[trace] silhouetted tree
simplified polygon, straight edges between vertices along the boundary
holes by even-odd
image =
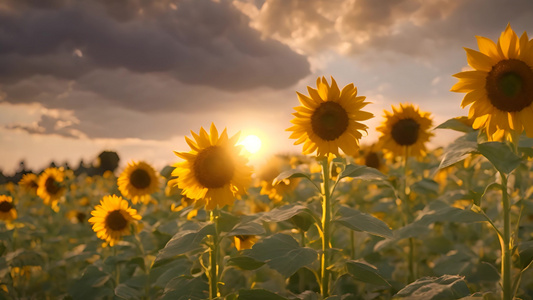
[[[103,151],[103,152],[99,154],[97,161],[96,168],[97,169],[99,174],[102,175],[105,171],[109,171],[114,172],[118,167],[120,159],[117,153],[113,151]]]

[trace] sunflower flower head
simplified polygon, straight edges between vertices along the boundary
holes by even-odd
[[[290,122],[294,125],[286,130],[291,132],[290,139],[296,139],[294,145],[303,144],[303,154],[311,154],[316,151],[318,156],[327,156],[331,153],[339,157],[339,147],[345,154],[353,156],[359,147],[359,140],[368,127],[360,122],[372,118],[374,114],[360,110],[370,103],[365,101],[366,97],[357,95],[357,89],[353,83],[346,86],[341,91],[332,77],[330,86],[323,76],[317,79],[317,89],[308,87],[309,97],[297,92],[301,106],[295,107],[294,119]]]
[[[38,178],[36,174],[32,173],[27,173],[23,175],[21,179],[18,183],[20,187],[22,187],[23,190],[27,192],[35,195],[37,191],[38,185]]]
[[[4,195],[0,195],[0,220],[2,220],[8,223],[9,223],[17,218],[17,212],[13,204],[13,200],[11,196]]]
[[[257,236],[253,235],[238,235],[234,236],[234,242],[235,248],[239,251],[247,249],[251,249],[253,245],[257,242],[258,238]]]
[[[201,128],[198,135],[191,130],[192,138],[184,137],[191,150],[190,152],[173,152],[185,161],[176,164],[171,176],[176,176],[178,188],[182,189],[182,195],[195,200],[204,200],[206,209],[211,210],[233,204],[235,198],[245,194],[251,182],[252,168],[247,165],[248,159],[241,154],[243,146],[237,146],[239,133],[229,139],[226,129],[219,135],[218,131],[214,124],[211,125],[209,134],[205,129]]]
[[[92,217],[87,221],[92,224],[93,231],[97,234],[97,237],[106,241],[110,246],[114,246],[117,242],[121,240],[122,236],[131,234],[131,224],[136,224],[136,221],[141,219],[141,217],[136,210],[130,207],[128,202],[121,197],[114,195],[109,196],[104,196],[100,202],[91,213]]]
[[[142,161],[140,162],[130,162],[118,178],[117,181],[118,188],[124,197],[131,199],[132,203],[136,204],[141,202],[145,204],[149,203],[151,199],[151,194],[159,190],[159,179],[157,173],[153,167],[147,163]]]
[[[496,43],[485,37],[477,36],[479,51],[466,48],[467,62],[474,70],[465,71],[452,75],[460,80],[450,90],[454,92],[466,93],[461,104],[462,109],[470,104],[468,119],[473,120],[473,128],[485,130],[490,141],[496,141],[507,139],[514,141],[513,136],[518,136],[525,130],[527,137],[533,137],[533,40],[529,40],[526,32],[519,38],[508,24]]]
[[[65,193],[65,189],[63,185],[64,178],[65,176],[62,168],[56,168],[52,167],[44,170],[42,174],[39,177],[38,183],[37,194],[43,201],[46,205],[50,205],[53,210],[57,212],[59,210],[58,203],[61,198]]]
[[[406,146],[410,156],[420,157],[425,155],[426,151],[426,143],[434,134],[429,131],[432,126],[432,120],[428,112],[419,111],[419,108],[411,104],[400,104],[399,108],[392,107],[392,113],[385,110],[385,119],[381,126],[375,129],[382,134],[378,141],[378,145],[385,153],[388,158],[405,155]]]

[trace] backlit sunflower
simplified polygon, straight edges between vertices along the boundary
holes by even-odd
[[[359,155],[355,160],[356,164],[363,165],[369,167],[374,168],[382,172],[386,172],[388,170],[382,151],[379,150],[377,144],[373,144],[370,146],[361,147]]]
[[[110,246],[114,246],[120,240],[123,235],[131,234],[130,224],[135,224],[136,221],[141,219],[141,217],[136,210],[130,207],[128,202],[121,197],[114,195],[104,196],[100,202],[91,213],[92,217],[87,221],[93,225],[92,228],[96,233],[98,238],[102,239],[109,243]]]
[[[295,118],[291,121],[294,125],[286,130],[292,132],[290,139],[297,139],[294,144],[303,144],[303,154],[311,154],[317,151],[317,156],[326,156],[331,153],[339,156],[339,147],[345,154],[353,156],[359,147],[359,140],[362,136],[362,131],[366,132],[367,126],[359,122],[372,118],[373,114],[360,110],[370,102],[364,102],[366,97],[357,95],[357,89],[353,83],[346,86],[340,91],[335,80],[331,78],[331,87],[324,77],[317,79],[317,89],[308,87],[309,97],[297,92],[301,106],[295,107]]]
[[[291,169],[290,158],[285,156],[276,155],[272,157],[258,170],[257,175],[261,188],[260,195],[268,195],[269,198],[275,202],[280,202],[285,195],[289,195],[293,193],[301,178],[287,179],[282,181],[275,185],[273,185],[273,181],[280,173]]]
[[[239,251],[247,249],[251,249],[253,245],[257,242],[258,238],[254,235],[236,235],[238,236],[234,236],[234,242],[235,248]]]
[[[233,204],[235,197],[245,194],[251,180],[252,168],[247,165],[248,159],[241,154],[241,146],[235,146],[240,134],[237,134],[229,139],[226,129],[219,135],[215,125],[211,124],[209,135],[202,127],[198,135],[192,131],[193,140],[185,136],[187,144],[191,147],[191,152],[173,152],[179,157],[186,160],[176,164],[172,175],[178,177],[177,184],[182,191],[182,195],[195,200],[205,199],[207,210],[211,210]]]
[[[159,189],[159,179],[157,174],[153,167],[146,163],[141,161],[142,162],[130,162],[121,174],[117,180],[118,188],[124,197],[131,199],[133,204],[141,203],[148,204],[151,198],[151,194],[155,192]]]
[[[12,197],[5,195],[0,195],[0,220],[7,221],[5,222],[10,222],[17,218],[17,212],[13,204],[13,200]]]
[[[35,194],[37,190],[38,186],[38,178],[36,174],[31,173],[27,173],[23,175],[21,179],[18,183],[20,187],[27,192]]]
[[[461,104],[463,108],[471,104],[468,117],[473,120],[473,129],[485,129],[489,140],[496,141],[501,140],[505,137],[512,139],[511,131],[521,135],[524,128],[528,137],[533,137],[533,41],[529,40],[525,31],[519,39],[509,24],[496,43],[486,37],[476,36],[480,52],[465,47],[468,63],[474,70],[457,73],[453,76],[460,80],[452,87],[450,91],[466,93]]]
[[[39,177],[38,183],[37,194],[43,201],[46,205],[50,205],[54,211],[58,211],[58,202],[65,193],[65,189],[62,184],[64,180],[64,172],[60,169],[51,167],[46,169]]]
[[[426,151],[425,143],[429,141],[430,137],[435,135],[428,130],[432,127],[432,121],[429,113],[420,111],[417,107],[411,104],[400,104],[399,110],[392,105],[392,113],[385,111],[385,119],[382,125],[375,129],[381,133],[378,143],[379,148],[383,149],[387,157],[401,156],[405,154],[406,147],[408,147],[409,155],[419,157],[425,155]]]

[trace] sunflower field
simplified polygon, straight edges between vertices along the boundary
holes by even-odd
[[[246,151],[238,144],[239,134],[231,135],[213,124],[207,129],[201,128],[185,138],[189,149],[175,149],[176,162],[158,171],[146,161],[132,161],[119,172],[107,171],[95,176],[53,166],[38,174],[27,173],[20,181],[0,185],[0,299],[267,299],[335,300],[356,299],[533,299],[533,83],[533,42],[525,33],[520,37],[508,26],[496,42],[477,36],[479,50],[465,49],[471,70],[454,74],[458,81],[450,90],[465,94],[461,107],[470,106],[468,117],[456,117],[439,125],[433,123],[431,113],[420,110],[414,103],[400,103],[384,113],[377,144],[365,145],[366,121],[376,116],[364,110],[369,103],[353,83],[340,88],[335,80],[322,77],[304,93],[297,92],[298,103],[287,131],[302,153],[276,155],[254,170],[249,164]],[[426,149],[435,129],[457,131],[462,135],[445,148]]]

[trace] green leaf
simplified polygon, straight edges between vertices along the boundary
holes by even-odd
[[[436,222],[446,222],[467,223],[487,221],[484,216],[474,212],[470,210],[461,209],[456,207],[450,206],[446,203],[439,200],[433,201],[421,211],[415,222],[423,226],[426,226]]]
[[[213,223],[209,223],[196,231],[188,230],[178,232],[177,234],[173,236],[163,249],[160,250],[156,257],[154,264],[162,260],[197,250],[202,249],[202,241],[207,235],[211,235],[215,234],[215,228]]]
[[[416,182],[410,187],[412,191],[417,193],[418,194],[428,194],[437,195],[439,190],[439,184],[435,181],[427,178],[423,178],[423,179],[417,182]]]
[[[363,282],[382,286],[386,286],[390,287],[391,286],[378,272],[377,268],[369,264],[357,261],[347,261],[346,265],[348,273],[354,277],[355,279]]]
[[[180,256],[169,261],[169,263],[162,266],[156,266],[154,265],[150,271],[150,278],[155,281],[154,285],[158,287],[163,287],[173,278],[185,275],[190,275],[191,273],[192,262],[185,256]]]
[[[75,299],[101,299],[114,294],[113,290],[110,288],[103,285],[111,278],[111,275],[100,270],[96,267],[91,265],[87,267],[87,268],[80,279],[74,282],[68,289],[69,294]]]
[[[17,251],[11,252],[6,255],[6,260],[12,268],[13,267],[36,266],[44,266],[44,259],[42,255],[34,251],[22,249],[18,249]]]
[[[351,165],[347,165],[343,172],[339,176],[339,180],[344,178],[349,177],[356,179],[372,181],[370,180],[385,180],[388,178],[384,174],[377,170],[377,169],[365,166],[359,165],[349,164]]]
[[[392,231],[387,224],[380,220],[372,216],[346,206],[341,206],[337,213],[338,217],[333,221],[353,230],[367,232],[367,233],[383,237],[389,238],[393,237]]]
[[[204,299],[208,298],[208,283],[200,277],[181,276],[171,280],[166,286],[161,300],[197,300]]]
[[[424,277],[419,279],[400,290],[395,296],[400,297],[407,297],[411,300],[428,300],[459,299],[471,295],[467,285],[462,276],[452,275],[444,275],[440,277]]]
[[[469,156],[477,150],[477,133],[473,132],[461,137],[457,139],[447,147],[443,156],[440,164],[438,169],[443,169],[463,160]]]
[[[247,256],[238,256],[236,257],[230,258],[227,263],[230,266],[234,266],[244,270],[253,270],[257,269],[265,264],[265,262],[259,261],[251,257]]]
[[[393,238],[389,239],[382,240],[376,243],[374,247],[374,251],[379,251],[392,245],[396,245],[398,241],[407,238],[416,237],[420,237],[427,234],[431,231],[427,225],[423,225],[416,223],[412,223],[398,229],[393,232]]]
[[[143,296],[142,295],[139,291],[123,283],[117,286],[114,291],[116,296],[123,299],[139,299]]]
[[[279,295],[264,289],[253,289],[251,290],[239,290],[239,295],[237,299],[240,300],[288,300],[288,299]]]
[[[268,266],[287,277],[295,273],[299,269],[312,263],[316,260],[318,256],[317,252],[313,249],[305,247],[300,247],[297,241],[289,235],[278,233],[255,244],[246,254],[255,259],[261,261],[266,262]]]
[[[265,233],[265,230],[262,223],[261,223],[256,219],[250,220],[246,220],[246,218],[243,218],[243,221],[236,224],[232,230],[226,235],[228,236],[245,235],[261,235]]]
[[[307,178],[309,181],[313,182],[311,178],[308,174],[302,173],[301,174],[301,170],[295,169],[290,169],[292,170],[288,170],[281,173],[273,180],[272,185],[275,185],[282,181],[283,181],[287,179],[300,178]]]
[[[507,144],[500,142],[488,142],[477,145],[477,148],[480,154],[481,154],[491,162],[498,171],[508,174],[514,170],[521,163],[522,159],[518,156],[511,150]]]
[[[468,120],[468,118],[464,116],[460,117],[458,117],[450,119],[441,124],[434,128],[437,129],[449,129],[457,131],[466,133],[474,131],[472,127],[467,125],[464,121]]]
[[[262,218],[267,222],[280,222],[288,220],[293,217],[300,214],[307,214],[312,215],[311,211],[305,206],[301,205],[286,205],[279,208],[276,208],[264,214]]]

